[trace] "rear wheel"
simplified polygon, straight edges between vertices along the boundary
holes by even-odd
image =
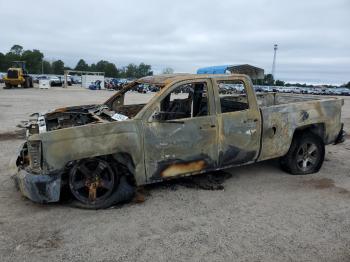
[[[325,152],[325,146],[321,138],[315,134],[309,133],[305,133],[301,134],[298,134],[294,136],[291,146],[288,152],[281,160],[281,165],[282,169],[294,175],[302,175],[314,173],[318,172],[323,164]]]
[[[109,163],[107,161],[97,158],[92,158],[79,161],[73,167],[70,172],[69,179],[69,184],[71,192],[76,199],[75,206],[88,209],[99,209],[106,208],[112,205],[130,200],[134,193],[134,187],[130,185],[124,175],[119,174],[117,165]]]

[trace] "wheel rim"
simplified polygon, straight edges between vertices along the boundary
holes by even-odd
[[[94,204],[106,200],[112,193],[117,183],[113,170],[109,164],[105,161],[100,159],[86,159],[88,160],[79,161],[72,169],[70,173],[69,183],[72,194],[80,201],[86,204]]]
[[[315,143],[310,142],[306,142],[300,146],[297,152],[297,164],[298,168],[305,172],[312,170],[318,163],[319,162],[320,154],[318,148]]]

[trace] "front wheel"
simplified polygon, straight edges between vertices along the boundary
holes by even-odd
[[[322,166],[324,160],[325,152],[325,146],[321,138],[315,134],[309,133],[304,133],[302,134],[298,134],[294,136],[291,146],[288,152],[281,160],[281,165],[282,169],[293,175],[302,175],[314,173],[318,172]]]
[[[30,86],[30,79],[29,78],[25,78],[25,80],[23,84],[22,85],[23,88],[29,88]]]
[[[112,205],[130,200],[134,193],[134,188],[127,180],[125,175],[119,174],[117,165],[98,158],[91,158],[78,161],[71,170],[69,176],[69,186],[72,193],[76,200],[73,205],[81,208],[90,209],[101,209],[110,207]]]

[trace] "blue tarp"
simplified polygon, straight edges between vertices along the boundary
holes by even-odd
[[[228,69],[231,66],[229,65],[224,65],[220,66],[214,66],[202,68],[200,68],[197,70],[197,74],[225,74]]]

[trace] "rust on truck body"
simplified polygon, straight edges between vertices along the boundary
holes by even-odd
[[[340,115],[343,100],[336,98],[322,98],[286,95],[272,93],[258,94],[254,92],[250,78],[244,75],[204,75],[177,74],[171,75],[152,76],[139,79],[127,85],[101,105],[61,108],[45,115],[46,132],[34,132],[27,138],[27,143],[40,145],[41,157],[39,166],[33,167],[33,163],[26,165],[16,162],[19,172],[40,168],[39,175],[47,176],[63,174],[71,162],[83,159],[109,155],[117,162],[125,161],[124,165],[128,167],[133,176],[137,186],[160,181],[174,177],[197,174],[283,156],[289,149],[295,131],[304,128],[310,128],[322,137],[325,144],[329,144],[335,141],[341,128]],[[160,112],[161,103],[176,87],[200,83],[206,86],[207,115],[164,121],[152,118],[155,112]],[[235,103],[247,103],[250,107],[232,112],[221,112],[219,90],[220,81],[239,81],[243,83],[246,93],[235,97]],[[125,94],[139,84],[150,84],[161,88],[147,104],[133,105],[124,105]],[[53,198],[40,198],[22,190],[26,196],[37,202],[52,202],[58,200],[57,195]],[[112,116],[117,113],[128,117],[123,121],[113,121]]]

